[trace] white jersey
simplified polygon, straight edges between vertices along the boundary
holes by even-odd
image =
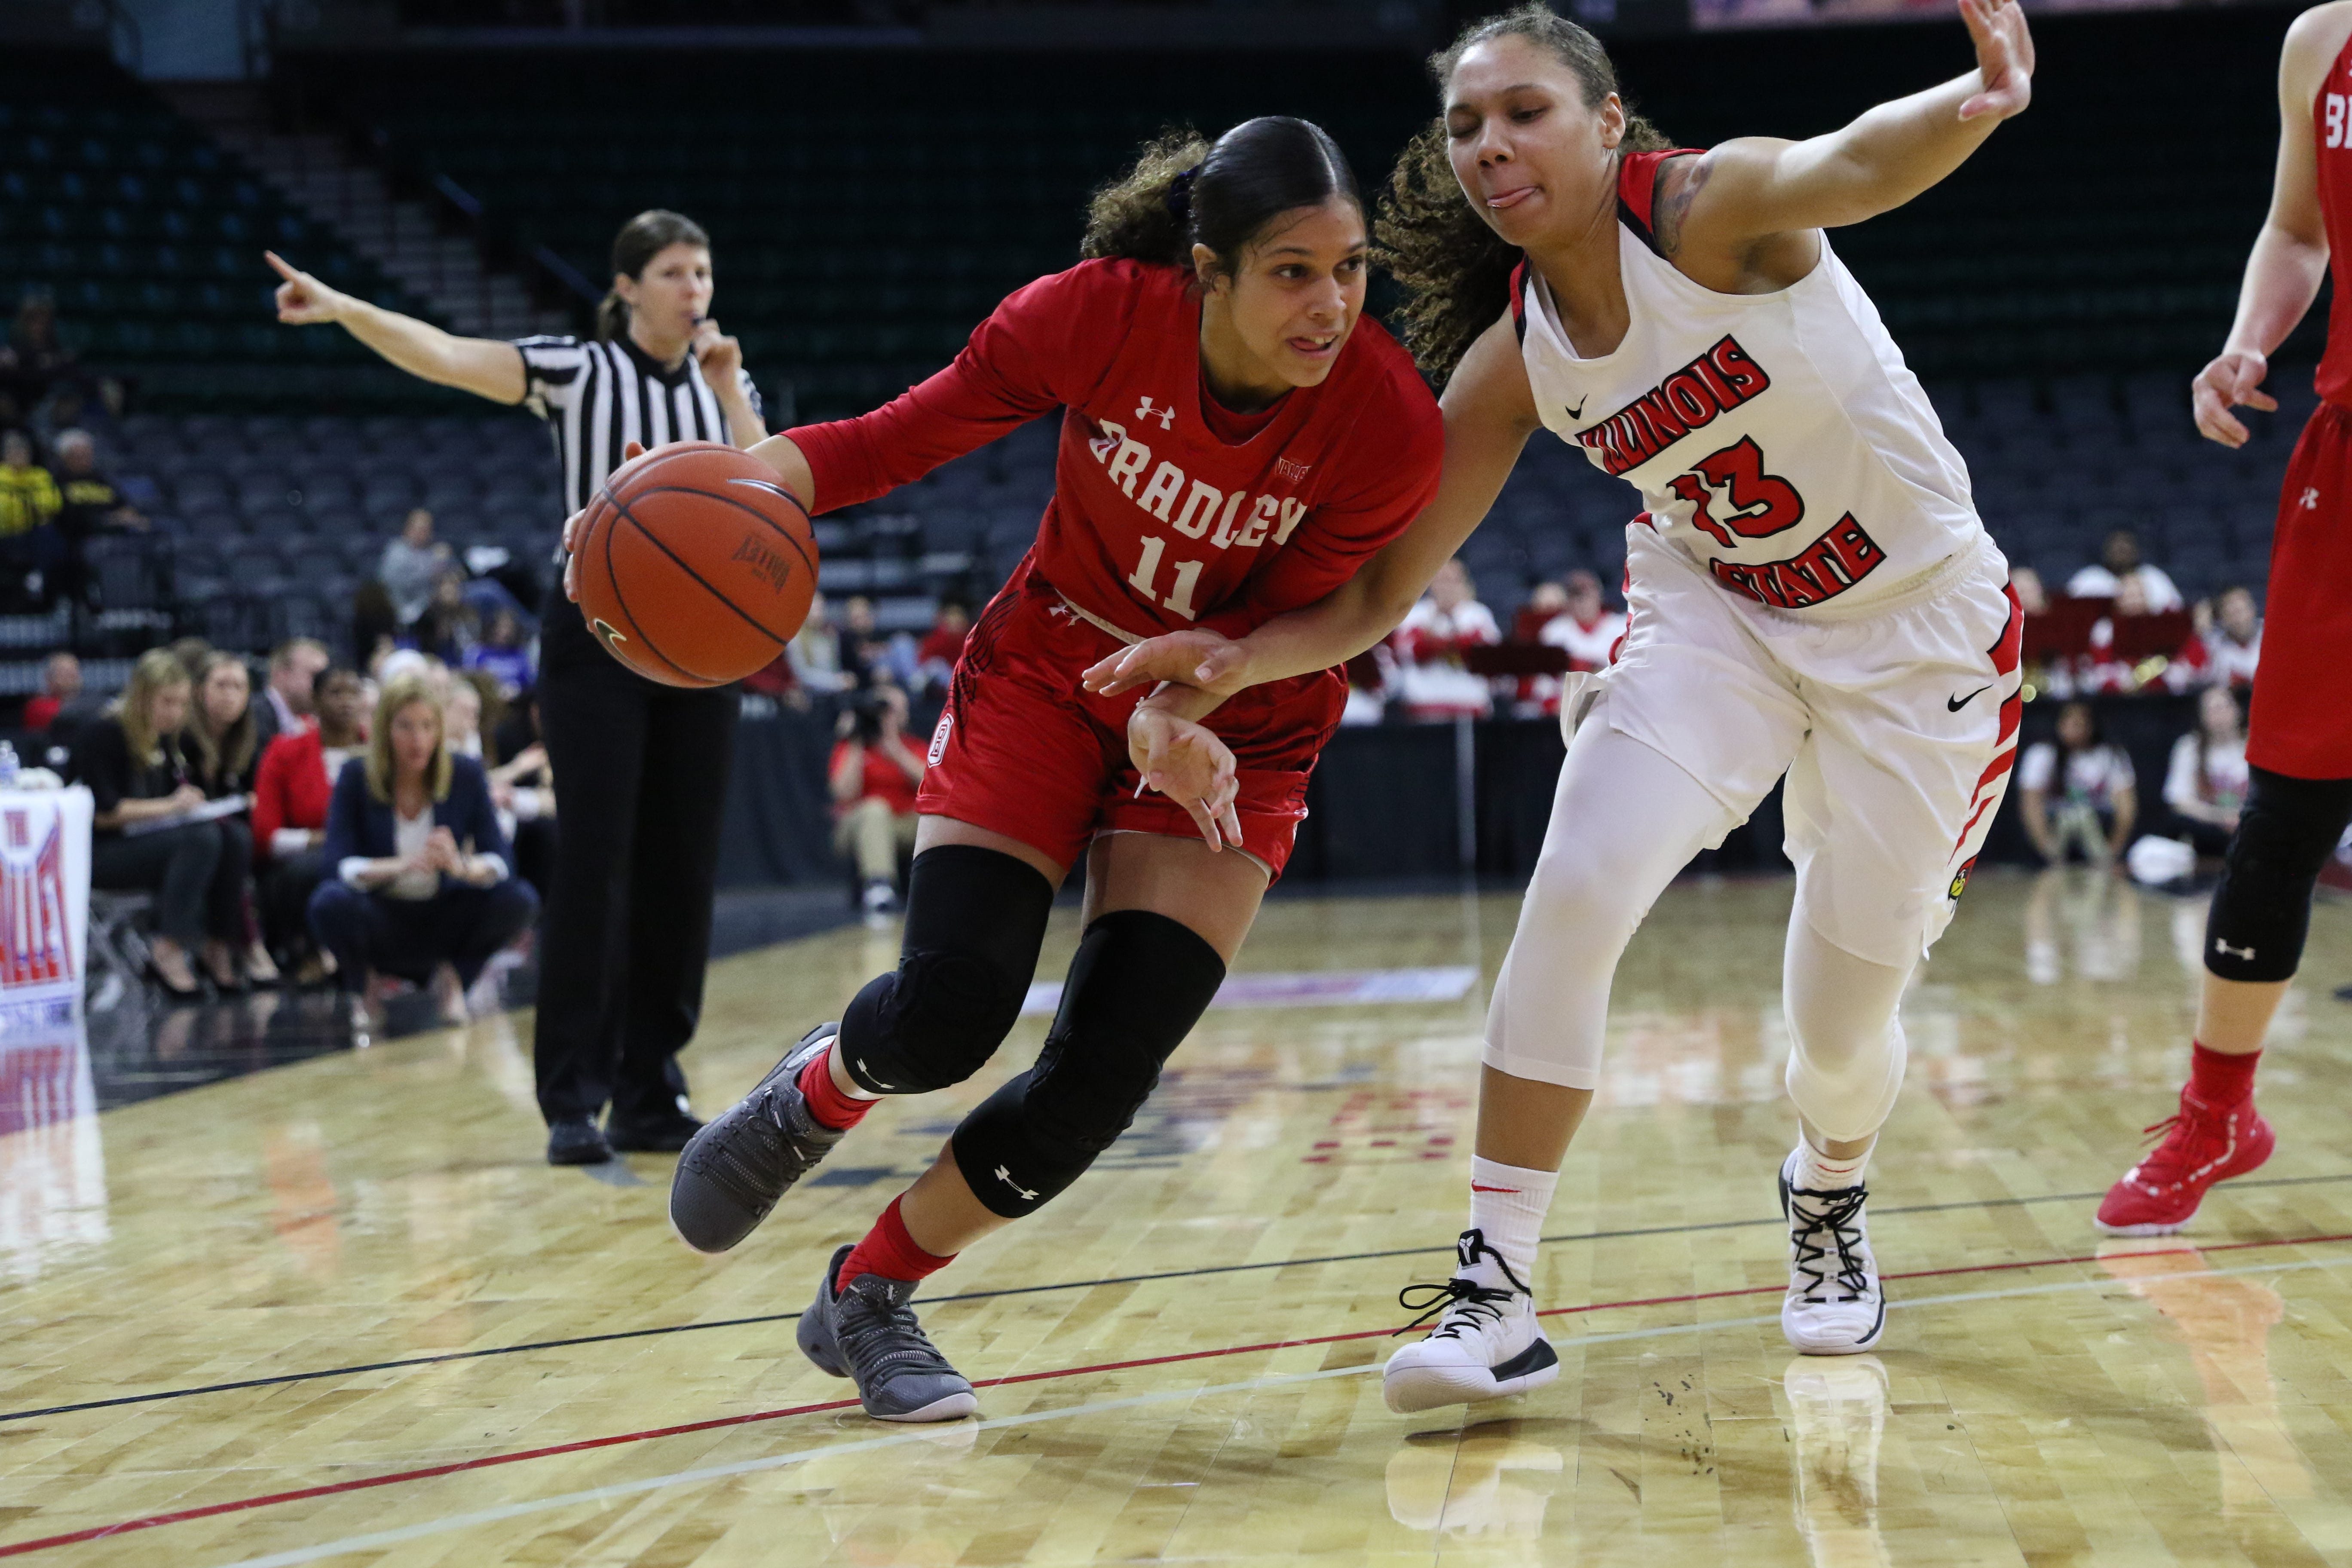
[[[1984,537],[1964,465],[1870,300],[1823,239],[1818,265],[1792,287],[1765,295],[1723,295],[1684,277],[1654,246],[1650,216],[1657,171],[1671,153],[1628,155],[1620,164],[1619,252],[1631,326],[1619,348],[1601,358],[1579,358],[1562,328],[1545,280],[1524,262],[1513,279],[1512,307],[1529,383],[1545,426],[1642,490],[1651,526],[1724,586],[1778,610],[1802,611],[1834,602],[1840,616],[1889,598]]]

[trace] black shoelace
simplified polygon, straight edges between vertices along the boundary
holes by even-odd
[[[1457,1274],[1442,1284],[1423,1283],[1407,1286],[1398,1293],[1400,1307],[1419,1316],[1391,1333],[1391,1338],[1408,1332],[1461,1303],[1463,1311],[1433,1331],[1430,1337],[1457,1337],[1473,1321],[1500,1326],[1504,1306],[1514,1295],[1530,1293],[1502,1257],[1485,1242],[1482,1231],[1465,1231],[1457,1245],[1462,1268],[1470,1268],[1481,1258],[1492,1258],[1514,1289],[1487,1287]]]
[[[1859,1252],[1863,1240],[1861,1218],[1866,1197],[1866,1188],[1860,1186],[1831,1193],[1791,1192],[1790,1211],[1795,1223],[1790,1237],[1796,1254],[1793,1267],[1812,1281],[1801,1295],[1807,1301],[1821,1302],[1825,1287],[1832,1279],[1846,1292],[1836,1299],[1847,1301],[1862,1300],[1869,1289],[1865,1264]],[[1817,1211],[1801,1200],[1821,1200]],[[1826,1247],[1815,1239],[1825,1233],[1830,1240]],[[1835,1268],[1823,1267],[1833,1255]]]
[[[839,1297],[835,1323],[836,1341],[851,1363],[861,1390],[887,1370],[954,1373],[955,1369],[927,1338],[911,1306],[852,1290]]]

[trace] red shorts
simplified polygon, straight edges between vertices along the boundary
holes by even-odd
[[[2352,704],[2345,696],[2346,669],[2352,668],[2352,412],[2322,401],[2305,426],[2286,469],[2273,544],[2260,656],[2253,686],[2247,761],[2268,771],[2303,779],[2352,778]]]
[[[1105,700],[1082,690],[1083,669],[1120,647],[1117,639],[1069,612],[1053,588],[1024,572],[991,602],[975,624],[953,675],[948,703],[931,742],[917,809],[1007,835],[1067,868],[1103,833],[1140,832],[1196,840],[1200,833],[1184,807],[1159,795],[1135,795],[1139,775],[1129,762],[1125,722],[1140,691]],[[1307,778],[1345,704],[1345,685],[1328,671],[1250,689],[1227,702],[1206,721],[1237,757],[1242,847],[1278,879],[1291,851],[1297,825],[1305,817]]]

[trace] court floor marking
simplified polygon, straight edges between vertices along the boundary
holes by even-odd
[[[803,1313],[792,1311],[604,1332],[278,1374],[0,1413],[0,1424],[314,1380],[704,1331],[795,1321]],[[1208,1277],[1223,1274],[1426,1255],[1454,1250],[1451,1244],[1230,1265],[975,1291],[920,1299],[924,1307],[1064,1290]],[[1758,1218],[1562,1235],[1539,1238],[1545,1246],[1689,1233],[1784,1224],[1777,1215]],[[2104,1192],[1985,1199],[1944,1204],[1907,1205],[1872,1210],[1874,1218],[2060,1202],[2085,1202],[2104,1196]],[[2235,1191],[2352,1181],[2352,1172],[2323,1175],[2232,1181]]]
[[[197,1507],[0,1546],[0,1559],[210,1517],[664,1437],[852,1407],[856,1399],[813,1404],[586,1439]],[[925,1439],[918,1432],[600,1488],[332,1544],[229,1565],[233,1568],[274,1568],[572,1503],[771,1468],[822,1455]],[[974,1388],[995,1387],[1242,1354],[1394,1336],[1404,1331],[1375,1329],[976,1380]],[[979,1422],[974,1429],[991,1429],[1170,1400],[1276,1386],[1372,1371],[1378,1363],[1271,1377],[1190,1391],[1177,1390]],[[2095,1263],[2107,1260],[2352,1241],[2348,1236],[2279,1238],[2227,1244],[1972,1266],[1886,1276],[1892,1279]],[[1887,1310],[2021,1298],[2121,1284],[2105,1278],[1886,1301]],[[1558,1342],[1566,1349],[1778,1322],[1777,1314],[1580,1336]],[[1538,1315],[1549,1316],[1785,1291],[1785,1286],[1770,1285],[1742,1289],[1552,1309]],[[2352,1264],[2348,1258],[2207,1270],[2201,1277],[2292,1272]]]

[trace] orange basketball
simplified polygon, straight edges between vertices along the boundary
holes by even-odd
[[[818,552],[808,514],[766,464],[740,450],[713,442],[693,441],[660,447],[614,468],[590,504],[576,542],[578,606],[600,642],[620,663],[651,679],[676,687],[708,688],[738,680],[771,664],[804,623],[816,585]]]

